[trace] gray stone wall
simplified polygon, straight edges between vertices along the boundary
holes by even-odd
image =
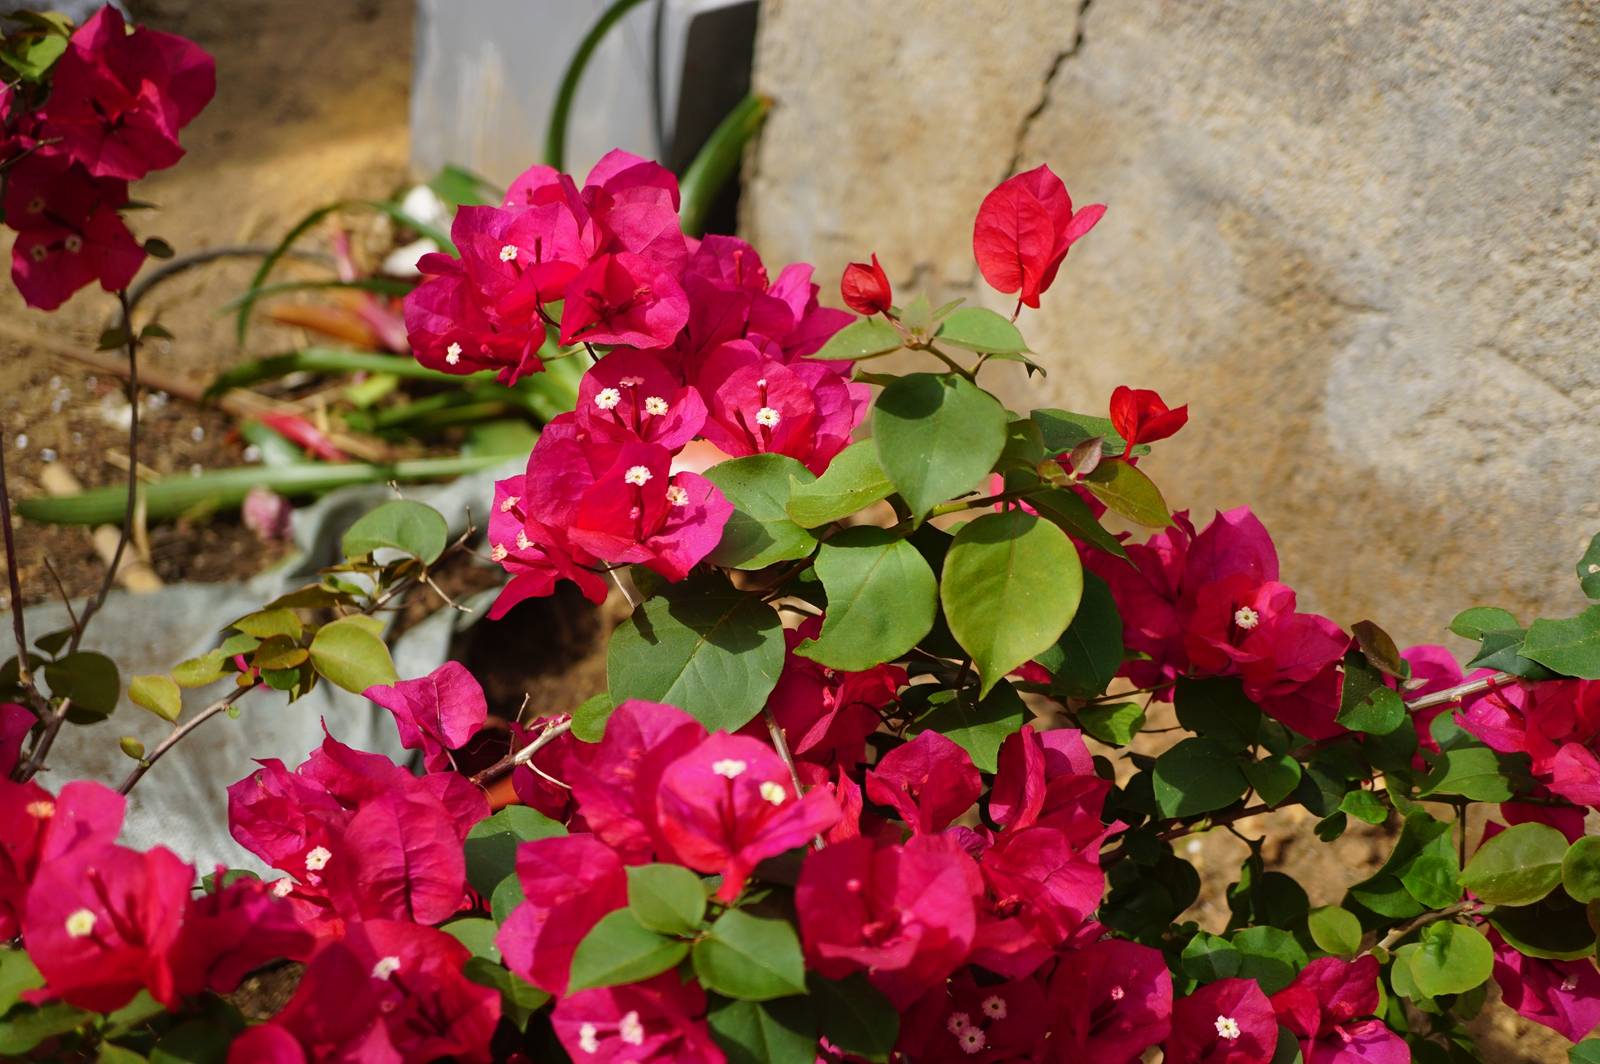
[[[1600,7],[1590,0],[1354,0],[1335,2],[1121,0],[992,2],[885,0],[766,0],[755,81],[777,104],[749,168],[744,228],[769,261],[814,260],[825,278],[876,250],[903,294],[916,286],[1010,310],[978,277],[970,254],[971,217],[984,192],[1009,173],[1048,161],[1080,202],[1108,202],[1108,217],[1071,255],[1040,312],[1024,312],[1023,327],[1051,374],[1040,386],[1003,367],[1012,403],[1101,410],[1116,383],[1150,387],[1191,406],[1191,425],[1149,463],[1172,503],[1197,512],[1249,502],[1267,522],[1304,604],[1348,623],[1372,615],[1405,641],[1437,639],[1458,606],[1494,602],[1529,616],[1575,612],[1579,597],[1571,568],[1600,521],[1600,289],[1595,278],[1600,259]]]

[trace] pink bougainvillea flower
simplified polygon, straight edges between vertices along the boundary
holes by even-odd
[[[1494,749],[1504,753],[1526,753],[1531,760],[1532,775],[1551,793],[1583,806],[1600,807],[1600,698],[1600,681],[1560,680],[1495,689],[1465,705],[1457,717],[1462,727]]]
[[[100,784],[87,781],[68,782],[55,796],[34,782],[15,784],[0,778],[0,939],[10,939],[18,933],[30,886],[43,864],[61,862],[76,853],[101,849],[113,843],[121,829],[126,803],[122,795]]]
[[[523,475],[497,481],[492,509],[489,516],[488,539],[491,559],[505,568],[512,578],[502,590],[489,611],[489,619],[498,619],[526,598],[547,596],[552,593],[557,583],[564,579],[572,581],[589,600],[597,605],[603,603],[607,595],[606,581],[599,573],[587,567],[595,561],[588,554],[573,547],[558,526],[550,527],[532,519],[527,512],[527,477]]]
[[[187,996],[206,989],[225,994],[233,992],[245,976],[257,968],[279,960],[306,960],[311,954],[316,940],[302,928],[291,905],[275,896],[266,884],[246,877],[192,900],[171,959],[177,993]]]
[[[656,803],[661,775],[667,766],[700,744],[707,737],[704,727],[678,707],[630,699],[617,706],[608,720],[600,743],[574,745],[564,778],[570,785],[582,816],[591,831],[630,864],[648,861],[657,849],[666,849],[657,826]]]
[[[902,1022],[897,1049],[909,1059],[930,1064],[954,1064],[974,1061],[985,1064],[1046,1059],[1049,1011],[1043,986],[1035,979],[1021,979],[998,983],[979,983],[969,968],[958,972],[947,984],[929,991],[913,1007]]]
[[[1369,954],[1350,962],[1331,956],[1312,961],[1289,986],[1270,997],[1280,1024],[1289,1029],[1299,1042],[1306,1064],[1407,1064],[1411,1058],[1408,1046],[1379,1020],[1368,1018],[1379,1008],[1378,961]]]
[[[690,1064],[725,1064],[725,1055],[710,1036],[704,1020],[707,1005],[705,995],[697,983],[679,979],[674,973],[668,972],[648,980],[622,986],[587,990],[559,999],[550,1018],[558,1039],[572,1060],[602,1064]]]
[[[866,386],[843,380],[824,363],[802,362],[788,365],[763,355],[751,342],[740,340],[722,345],[708,357],[695,383],[706,400],[708,415],[702,432],[704,437],[732,456],[777,452],[794,458],[819,475],[848,442],[868,407],[870,391]]]
[[[565,995],[573,956],[580,941],[603,916],[627,904],[627,882],[622,862],[614,851],[590,834],[577,834],[528,842],[518,848],[516,869],[526,900],[510,914],[495,939],[510,969],[529,982],[556,995]]]
[[[511,774],[512,787],[519,801],[561,824],[568,824],[576,816],[577,808],[571,788],[562,781],[563,766],[579,743],[568,731],[548,740],[526,762],[517,764]],[[514,722],[510,726],[512,751],[523,749],[559,721],[551,716],[533,721],[527,728]]]
[[[1118,939],[1104,939],[1064,954],[1052,977],[1049,990],[1053,1013],[1058,1017],[1051,1040],[1060,1059],[1093,1061],[1097,1064],[1127,1064],[1138,1059],[1147,1049],[1165,1040],[1171,1029],[1173,988],[1171,975],[1159,950]]]
[[[1253,979],[1227,978],[1203,986],[1173,1004],[1172,1032],[1164,1046],[1164,1064],[1270,1064],[1274,1057],[1278,1038],[1278,1022],[1271,1002]]]
[[[15,703],[2,703],[0,707],[0,781],[8,778],[19,760],[23,742],[37,720],[33,712],[26,707]]]
[[[1591,959],[1564,961],[1539,959],[1525,956],[1507,943],[1498,933],[1491,930],[1489,934],[1495,957],[1493,974],[1505,1004],[1524,1017],[1552,1029],[1571,1042],[1581,1042],[1600,1022],[1600,973]]]
[[[975,898],[981,891],[981,881],[972,860],[949,839],[918,835],[903,845],[882,844],[863,837],[833,844],[807,856],[796,887],[795,902],[808,966],[828,978],[840,978],[864,970],[874,985],[901,1010],[943,981],[968,958],[976,926]]]
[[[12,255],[12,278],[29,306],[52,311],[81,288],[97,280],[107,292],[127,287],[147,255],[116,211],[129,200],[125,181],[94,177],[60,153],[40,152],[22,158],[7,174],[4,221],[18,232]]]
[[[1113,391],[1110,401],[1110,416],[1114,429],[1127,441],[1123,457],[1130,457],[1135,446],[1170,438],[1186,424],[1188,417],[1187,404],[1170,409],[1156,391],[1119,386]]]
[[[1119,673],[1143,688],[1164,688],[1189,667],[1184,650],[1183,588],[1187,551],[1195,533],[1186,512],[1174,513],[1174,526],[1157,533],[1144,543],[1126,543],[1127,562],[1098,550],[1080,550],[1084,566],[1107,582],[1123,621],[1123,641],[1129,656]]]
[[[376,685],[363,692],[365,697],[390,711],[394,716],[401,743],[406,749],[423,750],[425,767],[432,773],[454,768],[450,751],[460,749],[481,729],[487,718],[487,703],[481,686],[459,662],[447,661],[427,676],[398,682],[394,685]]]
[[[333,838],[328,848],[334,856],[326,863],[328,891],[335,907],[346,919],[378,919],[409,920],[425,924],[439,924],[461,908],[466,896],[466,876],[462,841],[453,818],[437,798],[416,790],[390,791],[366,801]]]
[[[177,135],[209,102],[215,91],[215,65],[212,58],[190,40],[141,27],[129,32],[117,8],[104,7],[74,32],[67,49],[53,69],[45,116],[52,136],[60,139],[60,149],[97,176],[136,181],[152,170],[170,167],[184,155]]]
[[[698,434],[706,416],[705,404],[697,391],[681,384],[653,354],[630,350],[617,350],[591,367],[581,381],[575,412],[578,426],[588,434],[621,442],[631,439],[659,445],[673,452],[681,448]]]
[[[656,811],[660,833],[677,862],[702,872],[723,874],[717,896],[726,903],[738,897],[750,873],[762,861],[808,843],[834,824],[841,814],[828,788],[817,788],[798,796],[785,763],[771,747],[753,738],[717,733],[668,765],[661,773]]]
[[[34,1001],[57,999],[94,1011],[108,1012],[128,1003],[142,988],[170,1009],[179,1003],[177,980],[172,967],[173,953],[184,923],[194,870],[164,846],[142,853],[110,844],[42,864],[28,894],[21,930],[30,956],[47,983],[43,990],[32,992]]]
[[[1184,553],[1182,584],[1190,604],[1200,588],[1235,574],[1242,574],[1261,584],[1279,580],[1279,567],[1275,547],[1264,526],[1246,506],[1217,513],[1211,522],[1193,538]]]
[[[1003,294],[1019,293],[1020,304],[1037,309],[1040,295],[1050,287],[1071,245],[1089,232],[1105,213],[1104,205],[1095,204],[1073,211],[1072,201],[1062,181],[1045,165],[1007,179],[988,194],[980,206],[974,226],[973,249],[981,273],[991,286]]]
[[[323,948],[309,963],[292,999],[269,1024],[290,1034],[310,1061],[421,1061],[445,1058],[470,1064],[491,1060],[489,1044],[502,1009],[499,991],[470,981],[462,971],[471,953],[449,933],[403,921],[374,920],[352,925],[344,938]],[[252,1052],[288,1052],[281,1038],[259,1034],[260,1027],[249,1038]],[[261,1056],[242,1059],[295,1060],[295,1056]]]
[[[893,807],[916,834],[940,832],[975,803],[983,790],[982,780],[969,755],[953,741],[932,729],[922,732],[909,742],[889,752],[866,774],[865,793],[870,801]]]
[[[841,278],[841,295],[846,305],[858,313],[869,316],[887,311],[892,303],[892,287],[886,274],[873,253],[870,265],[865,263],[849,263]]]
[[[1049,822],[1004,830],[983,853],[979,862],[993,914],[1002,918],[1014,916],[1045,945],[1053,947],[1069,938],[1098,906],[1106,885],[1098,856],[1101,843],[1114,828],[1101,825],[1096,816],[1084,815],[1071,819],[1053,816]]]
[[[649,349],[670,346],[689,318],[689,300],[674,276],[649,259],[626,251],[597,257],[567,284],[561,320],[561,343],[570,345],[582,342]]]

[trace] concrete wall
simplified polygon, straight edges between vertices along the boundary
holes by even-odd
[[[1198,512],[1249,502],[1269,525],[1303,604],[1349,622],[1371,615],[1402,640],[1438,639],[1457,607],[1490,602],[1530,615],[1573,613],[1580,600],[1572,567],[1600,521],[1600,300],[1600,203],[1600,7],[1591,0],[1354,0],[1313,4],[1272,0],[1015,0],[1011,2],[766,0],[755,83],[778,103],[750,166],[743,227],[770,262],[807,258],[833,279],[845,262],[876,250],[903,294],[916,286],[1010,310],[978,277],[970,253],[971,218],[983,194],[1007,174],[1049,161],[1079,202],[1108,202],[1108,217],[1070,257],[1043,306],[1020,323],[1051,373],[1041,387],[1002,367],[1012,405],[1101,410],[1116,383],[1158,388],[1170,401],[1191,403],[1191,425],[1149,464],[1173,504]]]

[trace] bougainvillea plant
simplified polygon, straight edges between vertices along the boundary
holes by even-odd
[[[440,514],[401,499],[370,512],[344,537],[346,559],[312,583],[225,625],[218,648],[163,675],[134,677],[129,697],[174,724],[157,749],[123,742],[134,766],[118,788],[43,774],[58,729],[106,717],[121,685],[78,646],[89,616],[30,645],[14,608],[18,652],[0,676],[0,940],[0,1055],[33,1059],[299,1061],[1036,1061],[1384,1064],[1478,1059],[1467,1025],[1489,997],[1575,1042],[1573,1060],[1600,1060],[1600,973],[1595,964],[1600,845],[1584,821],[1600,803],[1600,609],[1526,625],[1496,607],[1465,610],[1451,630],[1479,644],[1466,673],[1442,646],[1399,649],[1381,629],[1301,612],[1267,531],[1246,507],[1209,515],[1174,512],[1139,463],[1188,419],[1153,391],[1119,387],[1098,412],[1011,411],[978,381],[1037,371],[1013,314],[916,298],[899,305],[877,257],[846,270],[839,295],[861,318],[822,306],[806,265],[769,273],[754,249],[733,237],[684,238],[675,179],[654,163],[614,151],[581,181],[539,166],[516,180],[501,205],[461,208],[451,232],[460,257],[433,256],[405,310],[416,358],[446,372],[494,372],[507,384],[559,357],[589,363],[575,409],[547,425],[521,474],[496,485],[483,552],[508,575],[490,619],[569,580],[596,603],[615,592],[633,605],[608,647],[608,690],[517,724],[508,756],[470,777],[456,759],[488,719],[480,684],[455,661],[424,677],[398,678],[373,618],[453,551]],[[7,90],[7,219],[21,231],[16,279],[30,301],[47,307],[88,278],[125,284],[124,182],[177,157],[176,131],[209,92],[209,65],[184,43],[124,27],[109,9],[70,38],[55,83]],[[117,845],[126,796],[171,746],[264,687],[298,696],[323,681],[359,692],[389,713],[418,770],[340,743],[341,721],[300,765],[272,761],[200,802],[226,800],[233,836],[267,873],[195,868],[168,850]],[[1389,827],[1389,857],[1327,905],[1266,861],[1259,836],[1226,892],[1225,924],[1193,919],[1201,878],[1177,842],[1290,808],[1306,810],[1323,845],[1357,821]],[[981,275],[1017,308],[1034,307],[1105,208],[1075,208],[1059,177],[1042,166],[1006,181],[982,202],[973,232]],[[248,1025],[228,996],[254,970],[300,961],[293,997],[267,1021]],[[1577,564],[1582,592],[1600,599],[1600,537]],[[215,684],[227,693],[186,715],[179,691]],[[508,776],[517,800],[493,813],[484,788]],[[36,188],[50,228],[27,228]],[[904,374],[868,369],[895,352]],[[1108,531],[1106,513],[1145,532]],[[43,167],[67,184],[29,184]]]

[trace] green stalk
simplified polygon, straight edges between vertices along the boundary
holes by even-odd
[[[394,481],[404,482],[456,477],[495,467],[505,462],[510,455],[497,454],[469,457],[424,458],[384,464],[350,463],[315,463],[274,468],[255,466],[216,470],[197,476],[176,476],[143,486],[141,492],[149,520],[172,519],[201,504],[221,510],[236,508],[252,488],[262,486],[287,496],[315,495],[346,486]],[[92,525],[122,522],[126,491],[120,487],[107,487],[68,496],[19,499],[16,509],[24,518],[45,523]]]
[[[738,169],[745,146],[760,128],[772,106],[771,98],[751,94],[731,110],[713,132],[683,175],[680,183],[681,197],[681,227],[686,236],[702,236],[706,216],[723,188]]]
[[[562,78],[547,126],[545,152],[545,162],[559,171],[564,169],[566,138],[572,104],[583,73],[597,47],[617,22],[642,0],[616,0],[602,14],[583,39],[574,53]]]

